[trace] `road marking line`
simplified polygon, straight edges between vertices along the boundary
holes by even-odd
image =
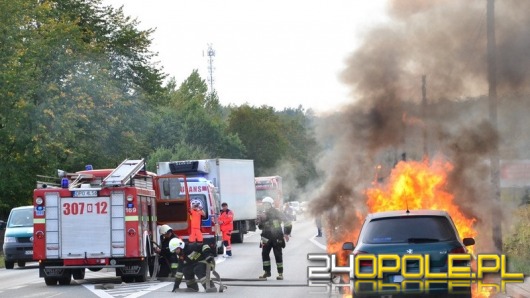
[[[109,294],[104,290],[100,289],[95,289],[95,286],[93,285],[87,285],[83,284],[84,287],[95,294],[97,296],[101,298],[113,298],[113,296]]]
[[[142,296],[166,286],[173,284],[172,282],[162,282],[154,284],[148,284],[124,285],[117,288],[107,289],[95,289],[95,285],[82,285],[87,289],[96,295],[101,298],[112,298],[116,297],[135,298]],[[125,295],[129,292],[134,292],[129,295]],[[143,289],[139,288],[143,286]]]
[[[309,238],[310,241],[318,247],[324,250],[327,250],[327,247],[324,245],[318,242],[315,238],[315,236],[311,237],[313,238]]]

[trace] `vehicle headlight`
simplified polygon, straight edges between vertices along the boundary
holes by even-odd
[[[4,243],[15,243],[16,241],[16,237],[6,237],[8,236],[4,237]]]

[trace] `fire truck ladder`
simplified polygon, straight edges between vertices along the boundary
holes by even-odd
[[[145,165],[144,159],[138,160],[130,160],[126,159],[103,180],[102,186],[119,186],[126,185]]]

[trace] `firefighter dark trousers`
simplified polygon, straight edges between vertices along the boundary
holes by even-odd
[[[271,273],[271,263],[270,252],[272,249],[275,257],[275,259],[278,273],[283,273],[283,262],[282,249],[283,248],[278,245],[272,245],[268,243],[262,246],[262,257],[263,267],[264,271]]]
[[[164,257],[160,257],[159,260],[159,271],[157,277],[168,277],[170,273],[170,264],[168,259]]]
[[[186,280],[186,284],[187,288],[192,289],[198,292],[199,289],[197,281],[194,276],[196,276],[199,282],[203,285],[205,289],[213,286],[213,282],[206,278],[207,268],[207,264],[203,262],[198,262],[198,263],[187,265],[182,268],[182,275],[178,273],[177,271],[174,289],[179,288],[180,283],[183,275]],[[207,280],[211,284],[206,285]]]

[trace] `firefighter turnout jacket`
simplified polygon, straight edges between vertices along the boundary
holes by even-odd
[[[267,210],[261,213],[259,218],[258,227],[262,232],[261,237],[276,242],[282,242],[285,247],[284,239],[284,235],[290,235],[291,233],[292,225],[290,220],[286,218],[285,214],[275,208],[272,207]],[[283,230],[282,227],[282,222],[283,224]]]

